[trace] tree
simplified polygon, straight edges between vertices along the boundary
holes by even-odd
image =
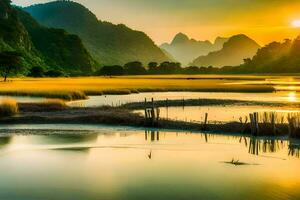
[[[4,82],[8,81],[7,80],[7,77],[11,75],[15,75],[16,74],[22,70],[21,63],[21,54],[17,52],[9,51],[5,51],[0,53],[0,72],[2,76],[3,78],[4,76]]]
[[[146,74],[146,69],[144,68],[142,63],[138,61],[134,61],[136,62],[130,62],[124,65],[124,69],[126,74],[133,75],[137,75]]]
[[[104,75],[109,76],[118,75],[122,75],[124,74],[124,70],[122,66],[116,65],[112,66],[105,66],[103,67],[94,74],[99,75]]]
[[[148,69],[150,70],[154,70],[156,67],[157,69],[158,63],[156,62],[150,62],[148,65]]]
[[[50,70],[46,72],[45,71],[45,76],[50,77],[64,77],[65,75],[62,71],[58,70],[56,70],[52,69],[54,70]]]
[[[45,73],[45,72],[44,68],[40,67],[41,66],[37,66],[32,68],[31,67],[30,73],[27,75],[30,77],[43,77]]]

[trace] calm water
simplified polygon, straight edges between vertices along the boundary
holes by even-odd
[[[162,132],[127,129],[116,129],[107,127],[62,126],[50,126],[41,125],[21,130],[24,126],[10,127],[11,131],[1,130],[0,147],[0,199],[93,199],[120,199],[124,200],[131,199],[250,199],[277,199],[300,199],[300,176],[299,169],[300,163],[299,152],[300,147],[297,141],[266,140],[234,136],[228,136],[177,132]],[[228,163],[233,159],[246,164],[237,166]],[[15,132],[30,133],[35,135],[22,135],[8,136]],[[45,130],[53,127],[57,130]]]
[[[255,106],[188,106],[184,107],[170,107],[168,108],[164,107],[160,108],[160,117],[163,118],[182,121],[193,122],[203,122],[205,117],[205,113],[208,113],[208,119],[211,123],[215,121],[218,122],[239,121],[240,116],[244,119],[249,116],[249,113],[258,112],[258,113],[269,112],[277,112],[281,116],[287,117],[289,113],[300,112],[300,108],[292,107],[293,108],[285,107],[277,107]],[[144,115],[144,111],[142,110],[136,112]]]
[[[45,100],[45,98],[35,97],[26,97],[22,96],[24,97],[20,96],[22,97],[16,96],[1,96],[0,94],[0,101],[4,99],[10,98],[14,99],[18,102],[22,103],[35,102],[40,102]]]
[[[144,93],[125,95],[111,95],[95,96],[91,96],[88,100],[72,102],[69,104],[72,106],[84,106],[89,107],[93,106],[114,105],[114,106],[132,102],[142,102],[146,97],[149,101],[152,97],[155,100],[163,100],[170,99],[168,100],[181,99],[197,99],[201,98],[210,99],[221,99],[244,100],[254,101],[275,102],[300,102],[300,93],[289,91],[284,92],[270,93],[239,93],[205,92],[162,92],[148,93]]]

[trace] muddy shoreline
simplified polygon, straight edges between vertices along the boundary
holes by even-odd
[[[139,128],[153,128],[173,130],[222,133],[251,135],[250,125],[246,125],[239,122],[214,123],[210,122],[204,126],[204,125],[200,123],[179,121],[164,119],[160,119],[158,124],[156,124],[154,128],[146,124],[145,119],[141,114],[135,113],[133,111],[144,107],[144,103],[131,103],[118,107],[112,107],[108,106],[96,107],[75,108],[67,106],[63,108],[52,105],[48,105],[40,103],[19,103],[19,114],[11,117],[0,118],[0,124],[8,125],[9,124],[15,125],[20,124],[26,125],[27,124],[69,124],[95,125],[104,125],[127,126]],[[202,99],[200,100],[186,100],[184,105],[189,106],[224,105],[266,105],[271,103],[243,101],[207,99]],[[285,123],[278,126],[278,135],[288,135],[288,127]],[[180,100],[169,100],[170,106],[175,106],[181,104]],[[164,105],[165,101],[159,101],[154,104],[159,107]],[[279,104],[273,104],[277,106]]]

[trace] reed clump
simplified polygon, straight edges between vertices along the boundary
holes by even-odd
[[[11,96],[22,96],[39,97],[52,98],[59,99],[63,99],[68,101],[77,100],[81,100],[86,99],[88,98],[84,92],[80,91],[0,91],[0,95]]]
[[[289,133],[290,137],[295,137],[300,138],[300,113],[289,113],[288,116],[287,121],[288,119]]]
[[[259,113],[259,126],[260,132],[261,132],[266,135],[278,135],[279,133],[278,126],[282,124],[284,124],[285,118],[285,116],[280,114],[276,112],[262,112],[264,113]]]
[[[0,117],[10,117],[15,115],[18,114],[19,111],[18,104],[16,101],[17,100],[11,99],[3,99],[0,104]]]
[[[21,114],[28,113],[35,113],[48,112],[63,111],[69,108],[65,101],[60,99],[46,99],[45,101],[36,103],[19,103],[19,109]]]
[[[42,103],[42,104],[45,109],[52,110],[64,110],[68,107],[65,102],[66,101],[64,101],[60,99],[48,99],[43,102]]]

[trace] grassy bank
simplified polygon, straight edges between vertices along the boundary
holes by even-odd
[[[236,77],[218,77],[214,78],[210,76],[183,76],[178,75],[174,76],[170,75],[171,76],[149,76],[115,77],[111,78],[101,77],[90,77],[68,78],[21,78],[13,79],[9,82],[0,82],[0,95],[23,96],[33,96],[40,97],[57,98],[69,100],[85,99],[87,95],[119,94],[127,94],[140,92],[181,91],[216,92],[243,92],[247,93],[252,92],[274,92],[274,87],[261,84],[235,84],[244,79]],[[252,81],[257,81],[254,76]],[[248,80],[252,78],[248,77],[244,78]]]
[[[271,106],[299,106],[299,104],[297,103],[277,103],[253,101],[237,100],[215,99],[206,99],[201,98],[197,99],[192,99],[170,100],[162,100],[154,101],[153,105],[155,106],[153,107],[175,107],[196,106],[226,106],[230,105],[235,106]],[[143,109],[146,107],[150,107],[152,106],[152,102],[148,100],[145,104],[145,102],[134,102],[125,104],[121,106],[121,107],[133,110],[138,110]]]
[[[5,117],[0,117],[0,124],[94,124],[117,125],[137,127],[148,127],[149,125],[142,115],[132,112],[133,110],[122,107],[113,107],[105,106],[107,107],[79,108],[73,108],[66,106],[63,102],[55,100],[57,101],[52,101],[40,103],[22,103],[18,104],[19,112],[17,115],[8,115]],[[250,121],[241,119],[240,122],[214,123],[216,122],[201,123],[178,121],[163,119],[159,119],[158,123],[154,125],[156,128],[177,130],[190,131],[202,131],[240,134],[251,135],[253,131]],[[292,137],[300,138],[299,123],[299,116],[290,116],[290,120],[293,124],[293,131],[290,130],[289,124],[279,121],[271,115],[265,115],[265,118],[261,118],[258,125],[260,130],[261,130],[259,136],[269,135],[270,136],[286,136],[290,135]],[[277,125],[272,125],[273,121]],[[295,124],[295,119],[297,123]]]

